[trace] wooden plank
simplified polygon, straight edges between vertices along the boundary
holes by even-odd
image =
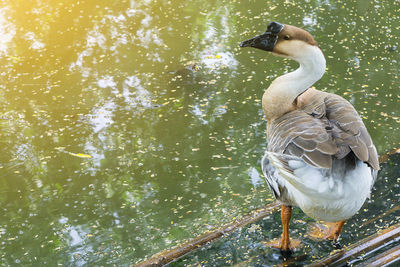
[[[400,153],[400,148],[395,148],[379,156],[379,163],[382,163],[388,160],[390,156],[395,154]]]
[[[220,228],[210,232],[208,232],[194,239],[189,241],[185,244],[179,245],[171,249],[165,250],[152,256],[151,258],[147,260],[134,265],[134,267],[161,266],[165,265],[208,243],[221,237],[225,234],[229,233],[237,229],[246,225],[254,222],[270,214],[278,208],[281,204],[275,202],[255,211],[248,215],[244,216],[240,219],[225,225]],[[383,154],[379,158],[380,163],[384,162],[388,160],[389,156],[395,154],[400,153],[400,147]],[[349,255],[343,250],[342,250],[335,253],[336,257],[340,257],[340,255]]]
[[[184,244],[176,246],[175,248],[169,249],[156,254],[149,259],[143,262],[133,265],[136,267],[161,266],[169,263],[206,244],[211,241],[215,240],[221,237],[226,234],[230,233],[239,228],[259,220],[270,214],[280,207],[280,203],[274,202],[243,217],[235,221],[225,225],[213,231],[204,234]]]

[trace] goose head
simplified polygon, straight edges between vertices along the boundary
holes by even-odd
[[[293,26],[276,22],[270,22],[265,33],[262,34],[248,40],[244,41],[239,45],[242,47],[251,47],[271,52],[276,55],[292,59],[301,62],[305,58],[311,54],[315,53],[316,49],[320,50],[317,43],[311,34],[300,28]]]
[[[317,43],[311,34],[304,30],[297,27],[276,22],[269,22],[266,32],[241,43],[240,47],[251,47],[271,52],[275,55],[291,59],[297,61],[300,65],[298,69],[294,71],[278,77],[273,81],[266,91],[263,97],[263,109],[268,118],[273,116],[277,117],[292,109],[293,102],[296,98],[307,90],[317,81],[323,76],[326,66],[325,58]]]

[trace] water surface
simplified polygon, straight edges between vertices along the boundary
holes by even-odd
[[[274,78],[297,67],[296,63],[275,57],[262,51],[238,48],[240,42],[264,31],[268,22],[274,20],[303,27],[315,36],[327,59],[327,74],[314,86],[321,90],[340,94],[353,103],[363,118],[380,154],[399,145],[399,71],[400,1],[372,1],[263,1],[73,1],[17,0],[0,2],[0,235],[1,239],[0,258],[3,265],[129,265],[272,201],[272,196],[261,180],[259,162],[266,147],[265,126],[260,100],[263,92]],[[265,231],[279,231],[279,217],[272,226],[265,225]]]

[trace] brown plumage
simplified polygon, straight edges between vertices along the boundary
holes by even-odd
[[[242,47],[252,47],[271,52],[276,55],[295,60],[300,64],[298,69],[274,79],[264,94],[262,100],[262,105],[267,121],[267,130],[268,148],[262,160],[262,169],[268,185],[274,195],[282,204],[281,212],[283,231],[281,242],[277,247],[286,252],[292,248],[289,237],[289,225],[292,206],[298,206],[310,217],[331,222],[336,222],[325,238],[337,240],[344,222],[359,210],[369,195],[379,169],[378,156],[370,136],[360,116],[351,104],[343,98],[334,94],[319,91],[309,88],[324,75],[326,64],[325,57],[310,33],[293,26],[270,22],[265,33],[240,43]]]
[[[268,150],[277,153],[282,153],[299,157],[312,166],[322,168],[331,168],[333,158],[341,159],[344,158],[351,152],[355,154],[357,158],[367,163],[377,171],[379,168],[378,157],[366,128],[359,115],[352,105],[345,99],[337,95],[319,91],[312,89],[308,89],[307,96],[300,95],[301,100],[296,101],[302,104],[294,110],[289,112],[278,118],[268,122],[267,135],[268,141]]]

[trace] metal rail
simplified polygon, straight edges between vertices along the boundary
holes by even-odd
[[[390,227],[368,237],[361,240],[356,243],[337,251],[333,254],[326,257],[321,260],[307,266],[311,267],[326,266],[342,266],[346,265],[352,261],[356,260],[359,256],[365,256],[377,249],[385,246],[390,242],[400,237],[400,222]],[[379,258],[376,259],[379,260]]]

